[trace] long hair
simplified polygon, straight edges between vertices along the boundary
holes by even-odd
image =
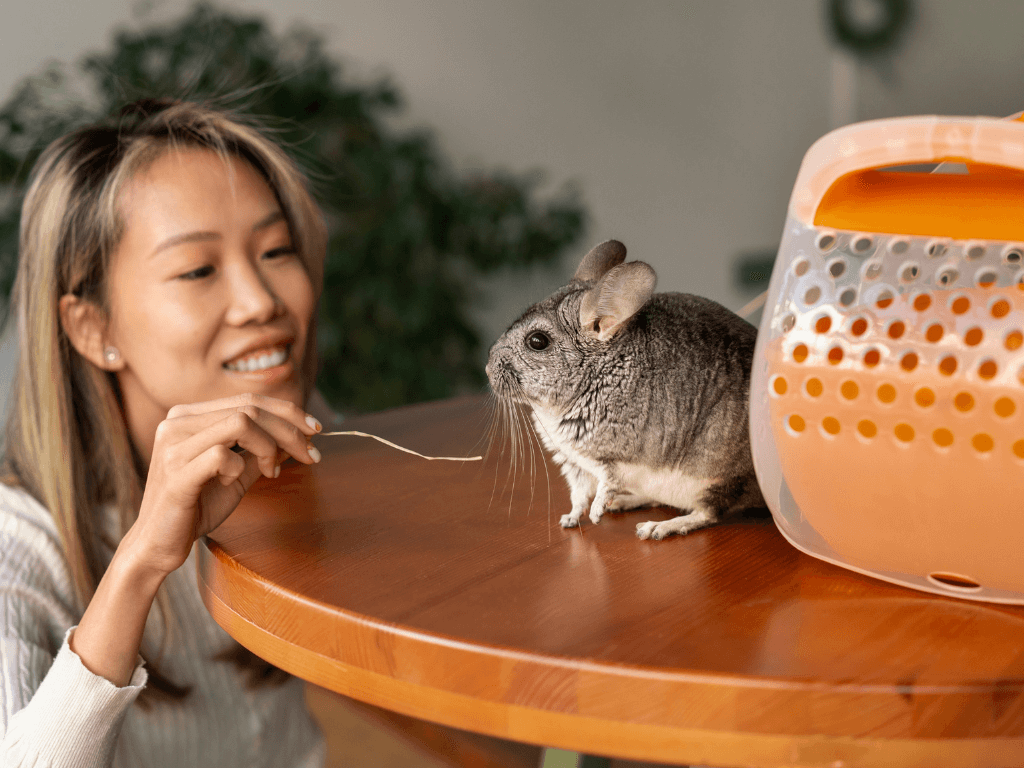
[[[206,148],[225,158],[242,158],[263,177],[280,202],[296,248],[319,297],[327,237],[322,215],[307,188],[306,179],[284,151],[252,125],[221,110],[196,103],[148,100],[126,106],[114,121],[79,129],[49,144],[34,167],[21,212],[18,269],[11,298],[12,319],[17,325],[20,357],[11,390],[4,461],[5,479],[22,487],[48,509],[59,532],[81,609],[89,603],[106,566],[102,551],[118,544],[104,539],[98,516],[102,508],[111,506],[118,511],[118,541],[135,521],[145,482],[145,465],[130,440],[115,374],[98,369],[78,353],[63,331],[57,303],[65,293],[93,303],[109,318],[108,268],[125,228],[118,205],[121,190],[137,174],[165,152],[180,148]],[[151,678],[142,703],[155,698],[182,698],[188,691],[170,681],[147,659]],[[316,369],[315,328],[311,331],[302,367],[307,397],[313,385]],[[225,656],[239,665],[253,667],[254,658],[236,649]],[[166,629],[170,626],[165,602],[158,598]]]

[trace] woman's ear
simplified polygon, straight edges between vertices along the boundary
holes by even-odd
[[[106,336],[107,324],[104,314],[97,305],[72,294],[66,294],[59,299],[59,310],[62,327],[72,345],[80,355],[102,370],[115,371],[124,368],[123,360],[119,354],[111,361],[105,354],[105,349],[108,343]]]

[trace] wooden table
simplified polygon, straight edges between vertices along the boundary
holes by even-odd
[[[607,515],[600,524],[566,532],[556,525],[569,503],[564,482],[551,466],[550,487],[535,452],[533,483],[528,457],[510,479],[508,455],[474,463],[428,462],[358,437],[317,437],[324,461],[314,467],[286,464],[278,481],[259,480],[234,515],[202,545],[198,578],[208,610],[229,633],[255,653],[301,678],[365,702],[418,718],[513,740],[630,759],[723,766],[1024,766],[1024,610],[917,593],[858,575],[803,555],[783,540],[770,520],[740,521],[659,542],[635,539],[635,522],[672,515],[661,509]],[[390,411],[348,421],[345,428],[367,430],[429,455],[466,455],[479,451],[489,415],[483,398],[465,398]]]

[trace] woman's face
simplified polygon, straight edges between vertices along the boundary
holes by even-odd
[[[296,251],[280,205],[266,182],[247,162],[237,159],[226,161],[207,149],[168,150],[127,185],[121,200],[125,230],[111,263],[109,280],[110,322],[107,341],[121,353],[118,375],[129,425],[144,454],[148,455],[156,427],[172,406],[252,392],[292,401],[302,407],[305,391],[302,367],[315,300],[311,281]]]

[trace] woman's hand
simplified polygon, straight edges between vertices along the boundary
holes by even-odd
[[[320,424],[292,402],[254,394],[173,407],[157,429],[145,490],[138,518],[125,538],[135,554],[157,573],[166,576],[184,563],[195,540],[220,525],[238,505],[242,497],[260,474],[270,478],[277,476],[281,459],[289,455],[308,465],[320,460],[320,455],[307,439],[320,430]],[[231,449],[236,445],[245,450],[240,454]]]

